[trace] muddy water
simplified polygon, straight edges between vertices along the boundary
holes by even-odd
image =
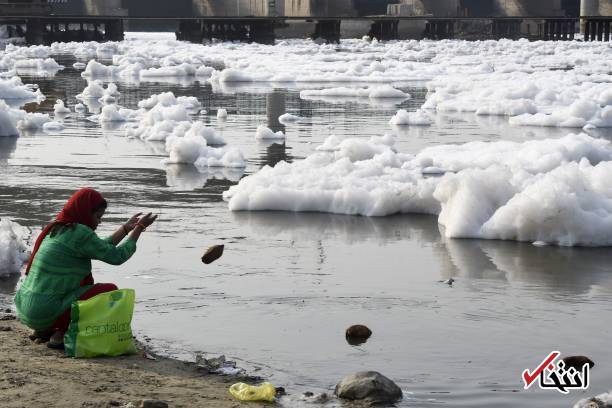
[[[66,130],[60,134],[28,133],[17,139],[0,139],[0,214],[36,230],[54,215],[73,190],[86,185],[100,189],[111,203],[100,232],[106,234],[135,211],[150,210],[160,214],[159,221],[142,236],[137,254],[124,266],[95,265],[95,279],[137,289],[138,299],[134,322],[137,333],[150,337],[157,348],[190,359],[198,351],[210,356],[224,354],[289,391],[326,391],[345,375],[363,369],[375,369],[396,380],[406,394],[401,406],[446,406],[553,407],[568,406],[582,397],[609,390],[612,368],[609,351],[612,280],[612,252],[608,249],[536,247],[525,243],[442,239],[435,217],[414,215],[373,218],[320,214],[230,213],[220,194],[244,175],[235,171],[200,172],[189,166],[162,167],[163,145],[124,138],[120,127],[102,128],[74,114],[65,119]],[[400,105],[377,105],[367,100],[300,100],[298,90],[260,87],[214,89],[198,82],[119,84],[121,105],[131,108],[149,95],[170,90],[179,95],[197,96],[208,111],[199,117],[221,132],[230,146],[239,147],[248,159],[247,175],[266,165],[302,159],[330,134],[367,137],[391,132],[399,135],[399,150],[414,152],[428,145],[479,140],[522,140],[565,135],[565,130],[509,127],[504,118],[483,118],[470,115],[440,115],[432,127],[390,128],[387,121],[398,108],[415,109],[425,100],[424,84],[404,84],[401,88],[414,96]],[[572,391],[568,397],[551,390],[522,390],[521,370],[534,367],[552,350],[590,356],[596,363],[588,392]],[[51,113],[55,98],[62,98],[71,109],[86,82],[71,67],[51,78],[22,78],[39,84],[49,100],[26,109]],[[263,123],[287,133],[286,145],[262,144],[254,140],[255,128]],[[351,347],[344,339],[344,329],[355,322],[368,325],[374,333],[366,344]],[[206,246],[225,243],[225,256],[209,266],[199,261]],[[285,127],[275,119],[286,111],[306,118],[303,122]],[[0,281],[1,300],[9,298],[16,281]],[[229,119],[220,123],[214,114],[219,106],[228,109]],[[456,280],[452,286],[439,282],[452,277]],[[290,398],[284,404],[295,407],[299,403]],[[64,59],[62,63],[69,67],[74,60]]]

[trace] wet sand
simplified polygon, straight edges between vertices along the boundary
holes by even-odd
[[[238,381],[235,377],[225,377],[203,373],[196,368],[195,364],[185,363],[177,360],[156,356],[157,360],[149,360],[143,356],[141,346],[139,354],[114,358],[86,359],[66,358],[62,352],[49,349],[43,344],[36,344],[28,339],[29,330],[15,320],[0,321],[0,406],[5,408],[18,407],[97,407],[124,406],[131,402],[136,408],[143,399],[163,400],[171,407],[238,407],[242,405],[231,398],[227,390],[231,384]],[[255,403],[248,406],[257,407],[264,405]]]

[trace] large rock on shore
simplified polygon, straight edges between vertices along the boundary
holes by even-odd
[[[345,377],[336,387],[334,392],[340,398],[352,400],[364,400],[372,404],[391,403],[396,402],[402,398],[402,390],[391,380],[379,373],[374,371],[364,371]]]
[[[572,408],[612,408],[612,391],[607,392],[609,393],[604,393],[591,398],[583,399],[577,402]]]

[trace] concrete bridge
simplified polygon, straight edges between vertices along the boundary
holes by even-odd
[[[0,0],[0,23],[8,26],[10,33],[24,33],[28,44],[47,44],[57,41],[118,41],[123,39],[124,28],[127,23],[165,22],[169,26],[178,27],[176,34],[178,39],[199,43],[203,41],[217,39],[221,40],[272,43],[278,38],[309,37],[335,43],[342,38],[358,38],[366,35],[383,40],[418,38],[441,39],[472,39],[527,38],[533,40],[573,40],[579,23],[587,41],[610,41],[612,0],[581,0],[581,17],[564,15],[561,4],[570,0],[431,0],[403,0],[398,4],[388,5],[387,14],[371,15],[358,15],[362,12],[381,11],[362,6],[375,3],[362,0],[284,0],[175,0],[178,4],[185,1],[192,10],[184,16],[134,16],[121,5],[133,6],[136,0]],[[385,5],[385,0],[375,2]]]
[[[383,40],[404,39],[408,38],[449,39],[455,38],[476,40],[508,38],[512,39],[525,38],[532,40],[574,40],[580,18],[569,17],[457,17],[451,18],[423,16],[319,17],[229,17],[202,17],[166,18],[178,23],[177,39],[199,43],[206,40],[240,41],[273,44],[276,38],[289,38],[278,35],[293,23],[307,24],[310,38],[337,43],[343,36],[343,25],[361,27],[361,31],[353,29],[353,38],[367,35]],[[125,20],[165,20],[158,17],[96,16],[15,15],[11,16],[0,16],[0,23],[14,27],[18,32],[24,25],[27,44],[49,44],[56,41],[119,41],[123,39]],[[586,41],[610,41],[612,17],[588,16],[581,18],[584,22]],[[402,30],[411,26],[413,30]]]

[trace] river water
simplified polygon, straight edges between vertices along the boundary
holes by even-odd
[[[568,407],[579,399],[609,390],[612,372],[609,349],[612,282],[612,252],[606,248],[539,247],[526,243],[443,238],[435,217],[410,215],[373,218],[336,215],[263,212],[229,212],[221,194],[243,176],[243,171],[225,170],[203,173],[190,166],[162,166],[163,145],[125,138],[120,127],[101,127],[75,114],[65,119],[66,129],[61,134],[27,133],[18,138],[0,138],[0,215],[38,231],[60,208],[73,191],[86,185],[102,190],[110,205],[99,233],[108,233],[135,211],[155,211],[160,220],[143,235],[136,255],[120,268],[95,264],[95,279],[137,289],[137,303],[133,325],[139,336],[147,336],[156,349],[190,360],[198,351],[209,357],[221,354],[294,394],[307,390],[327,392],[344,376],[359,370],[377,370],[398,382],[406,396],[398,406],[507,407]],[[208,111],[198,117],[217,129],[230,144],[241,149],[249,162],[244,174],[256,172],[261,166],[302,159],[329,135],[368,137],[395,133],[400,151],[415,152],[426,146],[481,140],[523,140],[564,136],[566,129],[509,127],[505,118],[439,114],[431,127],[391,128],[387,121],[400,108],[414,110],[422,105],[426,91],[423,83],[407,83],[399,87],[414,97],[399,105],[378,105],[362,100],[301,100],[296,89],[249,86],[218,90],[199,82],[119,84],[120,104],[131,109],[150,95],[166,91],[197,97]],[[553,349],[565,355],[584,354],[595,360],[589,391],[573,391],[566,396],[552,390],[522,389],[521,371],[533,368]],[[56,97],[71,107],[78,102],[74,97],[87,85],[76,69],[66,68],[50,78],[21,77],[25,83],[38,83],[47,100],[40,105],[26,105],[29,111],[52,112]],[[355,347],[346,343],[343,330],[354,323],[367,324],[374,333],[367,343]],[[255,128],[262,123],[287,133],[286,144],[263,144],[254,140]],[[224,257],[206,266],[199,259],[211,244],[226,244]],[[276,118],[287,111],[307,119],[285,128]],[[15,279],[0,282],[4,300],[14,291]],[[219,106],[228,109],[228,120],[220,123],[214,113]],[[75,60],[65,56],[53,57],[69,68]],[[286,406],[301,405],[293,396],[283,400]],[[439,282],[454,277],[453,286]],[[612,134],[603,131],[598,136],[610,138]]]

